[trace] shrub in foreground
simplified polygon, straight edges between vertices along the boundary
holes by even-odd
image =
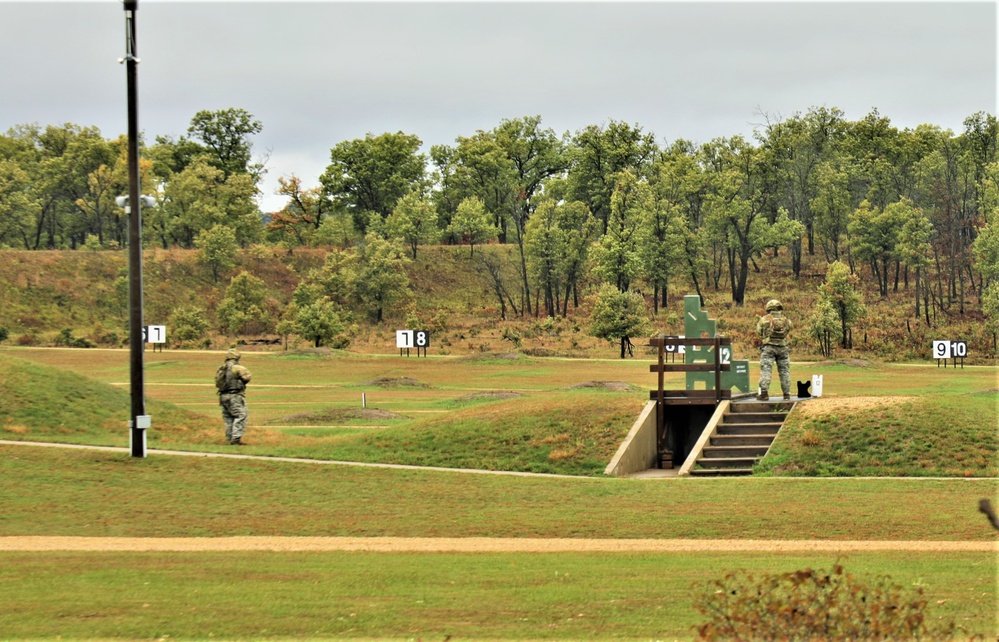
[[[931,623],[924,612],[927,604],[921,588],[907,589],[891,583],[888,576],[880,576],[868,584],[843,571],[842,565],[835,565],[831,571],[806,569],[788,573],[757,575],[741,571],[729,573],[724,579],[710,582],[695,599],[695,608],[710,621],[695,627],[699,640],[714,641],[764,640],[779,641],[806,640],[838,641],[859,640],[949,640],[958,635],[955,623]],[[961,638],[970,637],[962,631]]]

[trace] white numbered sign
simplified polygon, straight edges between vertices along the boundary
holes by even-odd
[[[821,397],[823,390],[823,375],[812,375],[812,388],[811,393],[812,397]]]
[[[967,357],[967,343],[963,341],[934,340],[932,343],[933,353],[933,358],[938,359],[963,358]]]
[[[414,332],[411,330],[396,330],[396,347],[401,349],[414,347]]]
[[[672,353],[685,354],[685,346],[681,345],[673,344],[667,342],[664,346],[664,350],[668,353]],[[682,339],[684,338],[683,334],[678,337],[665,337],[666,340],[673,339]]]
[[[720,363],[725,364],[730,364],[731,362],[732,351],[730,346],[721,346],[720,351],[720,356],[721,358]]]
[[[166,342],[166,334],[164,325],[150,325],[143,328],[143,333],[145,343],[160,344]]]

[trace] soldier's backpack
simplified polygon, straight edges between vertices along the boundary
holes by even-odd
[[[218,368],[215,374],[215,383],[218,393],[221,393],[227,389],[227,383],[228,365],[224,364]]]
[[[771,342],[776,342],[783,341],[788,335],[789,326],[787,318],[781,316],[772,318],[770,326],[770,333],[768,339]]]

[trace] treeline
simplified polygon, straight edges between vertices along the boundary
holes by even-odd
[[[931,323],[931,313],[964,314],[975,298],[994,323],[999,319],[999,171],[997,118],[981,111],[967,117],[959,134],[931,124],[900,130],[875,110],[853,122],[836,108],[816,107],[786,118],[763,114],[751,141],[741,136],[720,137],[699,145],[683,139],[662,145],[640,125],[614,121],[559,135],[535,117],[512,119],[421,154],[422,141],[414,134],[388,133],[337,143],[318,185],[306,186],[295,176],[279,178],[279,193],[288,199],[281,211],[262,214],[255,203],[265,163],[253,161],[252,138],[263,125],[243,109],[198,112],[183,137],[160,136],[142,146],[141,177],[144,193],[156,195],[160,205],[143,211],[144,238],[148,244],[200,248],[218,276],[233,248],[259,243],[337,247],[341,272],[351,265],[344,257],[387,256],[394,250],[415,257],[421,245],[441,242],[467,245],[474,258],[476,245],[496,241],[515,245],[513,267],[481,255],[480,268],[491,274],[503,315],[567,315],[579,302],[584,277],[627,293],[640,283],[655,311],[666,301],[671,281],[681,275],[700,293],[705,287],[729,289],[734,304],[743,305],[747,283],[761,255],[786,253],[794,276],[800,276],[804,252],[846,265],[850,274],[872,281],[883,298],[906,289],[914,316]],[[106,140],[95,127],[19,125],[0,137],[0,247],[35,249],[115,248],[125,244],[127,220],[114,197],[127,193],[126,140]],[[327,264],[325,282],[365,287]],[[336,299],[335,292],[317,288],[312,299]]]

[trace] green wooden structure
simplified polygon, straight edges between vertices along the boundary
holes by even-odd
[[[708,318],[707,311],[701,308],[699,295],[685,295],[684,300],[684,329],[686,338],[716,338],[716,321]],[[731,363],[731,370],[721,372],[720,389],[727,390],[735,388],[744,393],[750,392],[749,369],[749,360],[731,360],[731,345],[721,347],[721,363]],[[694,346],[685,349],[684,363],[715,363],[714,345]],[[710,390],[715,388],[715,378],[713,372],[686,372],[686,390],[705,389]]]

